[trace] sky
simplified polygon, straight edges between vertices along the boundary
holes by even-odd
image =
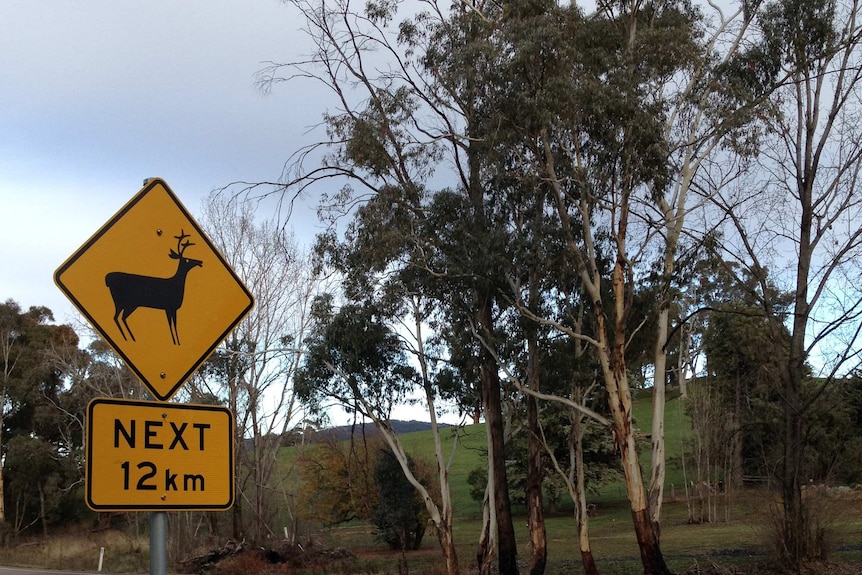
[[[136,193],[146,177],[162,177],[192,214],[200,213],[201,201],[212,191],[236,181],[276,181],[291,153],[321,136],[308,133],[326,109],[326,94],[312,93],[314,85],[297,81],[278,85],[268,96],[255,86],[256,74],[270,61],[294,61],[307,51],[299,17],[292,7],[278,0],[86,0],[3,0],[0,4],[0,200],[0,300],[15,299],[24,309],[39,304],[51,308],[58,323],[74,317],[73,308],[53,283],[53,272]],[[294,225],[298,240],[309,245],[317,229],[312,199],[302,203]]]

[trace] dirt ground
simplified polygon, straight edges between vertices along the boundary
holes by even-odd
[[[786,569],[776,565],[764,564],[757,564],[729,567],[706,561],[690,568],[678,575],[785,575],[789,573]],[[862,564],[836,561],[824,561],[804,565],[795,575],[859,575],[862,571]]]
[[[386,569],[381,570],[379,566],[372,568],[351,552],[343,549],[335,549],[317,545],[283,545],[277,549],[268,549],[252,547],[245,543],[230,542],[204,555],[189,559],[181,568],[180,572],[213,575],[283,575],[289,573],[327,573],[340,574],[373,573],[380,575],[386,574]],[[804,565],[799,571],[791,572],[777,565],[753,558],[749,564],[724,565],[719,561],[706,557],[702,560],[695,560],[694,565],[677,573],[677,575],[786,575],[790,573],[794,575],[861,575],[862,566],[859,562],[827,561],[815,562]],[[566,573],[582,573],[579,565],[567,565]],[[414,567],[408,571],[414,575],[423,575],[423,569]],[[442,571],[436,568],[431,575],[442,575]],[[555,575],[554,569],[550,569],[546,575]]]

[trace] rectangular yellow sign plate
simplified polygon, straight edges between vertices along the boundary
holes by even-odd
[[[164,403],[104,398],[96,398],[88,404],[86,427],[86,503],[94,511],[139,511],[226,510],[232,506],[234,498],[234,417],[229,409],[217,406]]]

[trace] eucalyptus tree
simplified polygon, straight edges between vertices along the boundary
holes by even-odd
[[[436,425],[437,397],[455,399],[466,412],[475,409],[476,386],[484,396],[486,390],[474,384],[488,371],[486,356],[497,366],[497,355],[483,348],[510,347],[509,342],[523,340],[503,325],[492,335],[499,344],[488,345],[487,331],[479,334],[475,318],[475,295],[477,282],[492,282],[496,272],[506,260],[504,234],[494,229],[473,226],[473,219],[462,220],[459,215],[471,212],[464,194],[451,190],[438,191],[428,198],[422,189],[414,198],[393,187],[385,187],[360,207],[340,241],[333,233],[321,236],[317,249],[329,266],[340,274],[345,301],[373,307],[377,320],[389,324],[419,368],[416,380],[432,422],[442,507],[438,509],[431,499],[425,499],[451,573],[458,568],[452,536],[452,512],[448,478],[448,463]],[[487,508],[479,552],[483,569],[488,569],[496,534],[491,519],[497,509]],[[544,521],[531,521],[531,534],[537,539],[530,570],[538,573],[545,569]],[[392,433],[385,424],[386,410],[365,408],[386,437]],[[534,472],[532,515],[541,518],[540,479]],[[362,399],[339,396],[338,401],[366,404]],[[435,332],[426,343],[424,334],[426,324]],[[487,482],[492,486],[499,482],[492,469]],[[541,455],[534,444],[532,462]],[[405,464],[403,470],[408,477],[414,474]],[[489,452],[494,452],[493,439],[489,437]],[[392,449],[406,463],[400,449]],[[395,436],[386,439],[393,444],[399,442]],[[499,489],[508,489],[505,481]]]
[[[709,198],[740,179],[757,150],[760,135],[755,120],[774,85],[764,81],[754,86],[741,81],[739,69],[750,54],[748,47],[757,24],[756,13],[752,8],[757,2],[740,1],[726,5],[709,2],[702,5],[702,13],[690,13],[692,32],[698,38],[688,55],[688,62],[678,68],[676,73],[655,84],[654,89],[667,108],[664,118],[663,135],[668,164],[667,181],[661,185],[649,184],[651,194],[641,213],[657,226],[659,233],[656,310],[652,367],[653,410],[651,436],[650,508],[653,522],[659,526],[665,479],[664,415],[668,377],[668,350],[672,348],[670,322],[673,310],[680,297],[676,276],[680,275],[677,261],[686,259],[684,243],[695,249],[710,236],[702,218],[691,222],[690,214],[705,209]]]
[[[651,510],[636,456],[626,352],[634,317],[631,304],[637,270],[661,233],[662,278],[671,275],[686,214],[693,208],[686,195],[694,182],[726,183],[738,170],[724,171],[715,154],[726,142],[744,149],[745,96],[728,92],[720,69],[728,67],[751,22],[749,6],[725,18],[723,14],[706,42],[701,39],[700,13],[685,2],[632,2],[602,2],[589,18],[576,7],[549,2],[456,4],[450,12],[431,1],[409,17],[398,16],[399,3],[371,2],[364,11],[344,2],[313,4],[296,1],[315,47],[308,60],[268,68],[260,78],[265,87],[295,75],[320,80],[338,99],[338,110],[324,116],[329,139],[297,153],[290,182],[298,191],[340,176],[351,182],[328,202],[342,214],[371,197],[378,201],[378,213],[399,207],[410,213],[424,233],[414,233],[409,257],[396,263],[422,272],[448,309],[463,310],[458,320],[480,340],[477,364],[489,434],[493,490],[501,573],[517,571],[504,465],[499,370],[500,314],[513,304],[534,326],[550,326],[566,336],[588,344],[597,357],[611,406],[645,570],[666,572],[657,540],[664,456],[662,439],[664,368],[668,305],[662,302],[656,339],[656,426]],[[536,200],[536,222],[551,219],[554,238],[586,293],[588,324],[550,317],[534,299],[541,289],[559,290],[561,280],[540,286],[533,267],[506,262],[512,237],[530,238],[517,227],[524,194]],[[446,162],[453,167],[451,188],[435,191],[430,187],[435,168]],[[333,145],[322,166],[308,169],[306,163],[323,146]],[[534,363],[529,391],[540,382]],[[538,237],[538,223],[522,221]]]
[[[374,303],[345,304],[336,309],[333,296],[326,294],[317,299],[314,312],[316,324],[297,382],[297,392],[312,409],[320,410],[334,402],[371,420],[380,431],[389,451],[398,463],[406,479],[418,493],[436,529],[439,543],[445,557],[448,574],[460,572],[453,534],[453,510],[448,478],[448,465],[444,460],[434,404],[434,394],[431,388],[428,360],[424,355],[418,358],[419,371],[410,364],[405,339],[388,324],[386,311]],[[440,494],[439,504],[430,491],[431,486],[418,475],[410,457],[389,422],[393,408],[407,399],[417,387],[424,388],[432,419]]]
[[[23,368],[24,361],[21,361],[21,367],[17,366],[26,352],[26,348],[23,344],[23,338],[22,319],[20,305],[12,300],[8,300],[0,306],[0,349],[2,364],[2,381],[0,381],[0,400],[2,400],[2,409],[0,409],[0,433],[1,435],[4,424],[3,420],[6,410],[8,393],[15,380],[19,377],[19,373]],[[0,464],[0,522],[5,521],[3,466]],[[4,437],[0,435],[0,445]]]
[[[319,236],[316,252],[324,265],[341,277],[341,295],[346,302],[338,312],[329,311],[321,316],[322,307],[318,308],[318,321],[323,325],[360,310],[373,310],[374,321],[389,331],[405,356],[411,358],[417,370],[403,373],[403,387],[389,399],[404,400],[417,391],[422,398],[431,423],[437,470],[436,483],[439,488],[439,497],[431,497],[428,492],[430,485],[424,485],[409,464],[409,457],[388,423],[392,403],[375,401],[376,392],[371,388],[352,386],[349,393],[338,392],[329,384],[328,395],[340,403],[369,417],[380,430],[408,480],[421,492],[430,517],[435,525],[440,545],[446,559],[448,572],[456,573],[459,569],[453,534],[453,511],[449,480],[449,465],[438,423],[439,399],[459,395],[459,386],[452,387],[453,371],[444,366],[440,355],[446,354],[446,348],[425,333],[440,321],[440,306],[434,298],[440,294],[421,267],[425,259],[421,248],[426,245],[419,230],[427,226],[409,203],[402,201],[396,189],[381,191],[360,208],[340,239],[332,233]],[[326,360],[334,378],[355,376],[356,364],[337,366],[335,360]],[[344,341],[350,334],[340,332],[336,335],[326,330],[329,345],[345,345]],[[308,356],[305,373],[312,373],[311,366],[322,361],[319,353]],[[387,348],[386,338],[369,342]]]
[[[501,10],[496,3],[482,3],[444,7],[429,1],[420,13],[398,14],[399,3],[373,2],[356,9],[348,1],[309,3],[299,0],[291,3],[300,10],[315,49],[307,60],[284,66],[274,65],[263,73],[262,82],[269,86],[287,76],[307,76],[320,80],[338,99],[339,110],[324,116],[329,138],[319,146],[335,146],[319,168],[305,169],[304,163],[318,146],[299,151],[290,183],[300,190],[335,177],[348,177],[350,184],[329,201],[330,207],[346,210],[370,197],[381,198],[381,206],[402,206],[420,216],[429,235],[415,235],[411,259],[403,263],[420,272],[444,294],[444,303],[460,313],[458,321],[493,343],[498,300],[497,260],[500,235],[495,235],[480,169],[482,144],[475,136],[474,124],[484,85],[473,70],[490,62],[483,54],[495,14]],[[499,572],[507,575],[517,572],[517,553],[506,475],[499,371],[493,355],[483,346],[476,346],[482,406],[488,432],[495,528],[491,529],[498,551]],[[428,185],[434,172],[444,161],[450,165],[449,180],[435,190]],[[495,545],[489,545],[482,554],[486,558]]]
[[[508,135],[495,141],[506,149],[517,170],[546,192],[571,269],[575,270],[588,300],[589,329],[579,332],[552,317],[543,317],[532,312],[521,298],[517,302],[522,314],[535,321],[548,323],[568,337],[588,343],[599,363],[602,382],[608,395],[613,433],[620,451],[634,524],[645,573],[668,573],[660,548],[658,529],[650,512],[646,487],[640,467],[631,412],[631,393],[626,350],[631,335],[628,331],[637,266],[642,265],[654,235],[642,202],[665,190],[672,175],[667,160],[669,153],[665,130],[665,85],[699,58],[697,14],[687,3],[634,2],[600,3],[598,12],[590,17],[547,3],[532,3],[510,8],[512,27],[506,54],[496,68],[501,78],[519,78],[519,82],[499,82],[487,133]],[[539,19],[546,25],[530,27],[522,24]]]
[[[499,211],[492,193],[478,177],[472,177],[465,191],[444,190],[435,194],[427,209],[423,236],[432,240],[427,266],[432,278],[438,277],[433,293],[437,299],[439,322],[449,324],[443,331],[452,356],[462,366],[471,366],[471,375],[478,379],[478,394],[486,424],[489,466],[488,484],[489,504],[477,554],[482,572],[487,572],[496,550],[500,572],[516,572],[516,546],[505,457],[506,440],[499,361],[500,349],[509,337],[501,324],[503,311],[507,305],[501,294],[504,285],[502,271],[508,268],[506,242],[509,236],[500,224]],[[452,348],[452,332],[458,328],[472,335],[474,344],[462,349]],[[472,351],[476,356],[467,359],[464,350]],[[472,395],[473,385],[466,390],[467,395]],[[472,162],[481,163],[481,158],[473,158]],[[479,154],[476,150],[470,150],[469,155]]]
[[[531,543],[531,553],[529,571],[531,575],[542,575],[547,561],[547,538],[544,520],[543,482],[544,470],[542,465],[544,446],[541,437],[539,400],[536,396],[527,394],[524,398],[527,409],[527,431],[528,435],[526,497]],[[541,298],[547,284],[543,279],[546,258],[542,258],[542,234],[540,224],[544,218],[543,210],[544,200],[541,195],[537,195],[536,201],[525,206],[524,213],[515,218],[516,237],[523,237],[522,242],[515,242],[516,246],[523,245],[521,257],[515,259],[513,275],[521,278],[525,284],[523,298],[527,307],[534,313],[540,313]],[[522,323],[523,337],[517,338],[519,342],[526,342],[526,347],[521,369],[524,374],[525,385],[534,391],[541,391],[543,375],[543,359],[547,356],[541,352],[548,338],[548,328],[529,319]],[[534,234],[524,233],[527,219],[531,221]]]
[[[527,437],[525,495],[531,544],[529,573],[541,573],[548,558],[544,520],[543,484],[548,467],[545,462],[550,457],[575,503],[582,560],[586,573],[594,573],[596,569],[589,547],[584,465],[589,464],[583,458],[583,437],[587,418],[606,431],[609,423],[601,406],[595,405],[600,394],[595,382],[596,366],[582,342],[568,339],[547,321],[538,321],[534,318],[550,318],[574,332],[582,333],[588,307],[579,278],[567,263],[568,256],[556,222],[548,213],[548,193],[531,174],[518,171],[517,162],[502,145],[485,159],[490,167],[498,161],[506,168],[490,171],[497,174],[489,180],[493,190],[503,198],[501,228],[507,230],[505,252],[507,265],[500,267],[507,274],[506,307],[501,317],[501,327],[508,337],[499,347],[497,359],[506,382],[522,395],[513,399],[524,411],[523,422],[513,421],[512,427],[522,428]],[[546,36],[553,27],[544,19],[547,14],[535,14],[529,18],[519,18],[517,23],[507,22],[506,29],[511,35],[514,27],[529,31],[542,30]],[[554,450],[560,443],[568,446],[567,457],[556,457]],[[558,459],[566,459],[567,471],[563,471]]]
[[[587,483],[593,486],[605,482],[611,477],[619,478],[619,462],[613,438],[608,432],[610,423],[600,384],[599,366],[582,342],[567,338],[557,338],[550,331],[541,348],[541,389],[531,379],[531,372],[527,370],[523,381],[518,381],[514,374],[507,375],[524,394],[526,401],[532,400],[541,401],[537,423],[527,417],[526,430],[531,435],[535,433],[543,449],[539,462],[528,459],[528,465],[538,465],[541,460],[562,481],[573,503],[577,530],[578,547],[584,571],[587,575],[595,575],[598,570],[592,551],[589,533],[589,506],[587,498]],[[527,348],[527,365],[532,356]],[[527,478],[535,482],[534,475]]]
[[[781,480],[783,507],[781,544],[786,562],[795,567],[806,557],[818,555],[818,541],[812,537],[800,481],[804,438],[802,432],[804,419],[833,378],[857,364],[860,304],[857,278],[862,235],[858,187],[862,156],[859,92],[862,79],[859,1],[812,1],[782,0],[763,4],[759,9],[761,34],[747,61],[752,81],[768,76],[788,78],[771,98],[772,114],[764,118],[772,138],[759,157],[761,179],[742,189],[726,190],[716,202],[731,226],[725,237],[726,258],[735,258],[764,284],[767,266],[780,286],[794,294],[794,300],[787,313],[761,288],[759,306],[769,322],[777,346],[785,329],[791,331],[786,356],[779,373],[784,420]],[[823,378],[820,389],[806,393],[803,383],[810,367]]]
[[[0,498],[17,502],[14,517],[2,512],[3,506],[0,500],[0,522],[11,518],[14,530],[22,530],[40,521],[45,534],[52,516],[56,512],[74,484],[82,479],[79,471],[83,456],[83,428],[72,420],[81,421],[84,404],[70,402],[66,366],[56,361],[56,357],[69,357],[77,351],[78,336],[70,326],[53,324],[53,314],[47,307],[33,306],[25,311],[12,299],[0,304],[0,391],[3,405],[0,420],[3,458],[0,479],[11,492],[4,493],[0,489]]]

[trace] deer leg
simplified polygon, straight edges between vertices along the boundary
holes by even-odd
[[[117,329],[121,330],[120,331],[120,335],[123,336],[123,339],[127,339],[126,334],[123,330],[123,326],[120,323],[120,312],[123,311],[119,306],[114,311],[114,323],[117,324]]]
[[[128,340],[125,334],[122,326],[119,320],[119,316],[122,310],[120,307],[116,307],[114,316],[113,318],[124,340]]]
[[[176,324],[176,310],[166,310],[166,315],[169,327],[171,333],[172,341],[175,345],[179,345],[179,339]]]
[[[131,337],[132,341],[136,341],[136,340],[127,322],[127,319],[136,308],[134,308],[130,311],[123,311],[122,318],[122,322],[128,332],[130,337]]]

